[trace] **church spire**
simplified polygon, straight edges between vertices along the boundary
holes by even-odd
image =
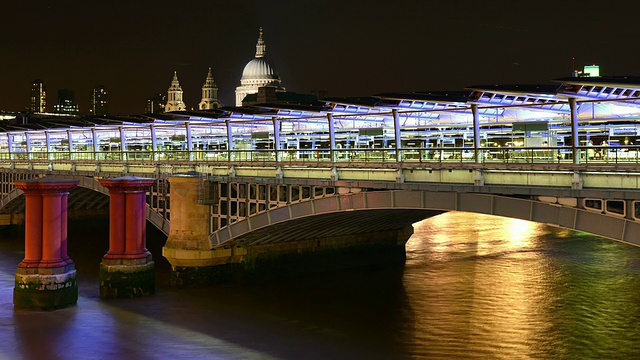
[[[266,50],[266,46],[263,39],[263,29],[261,26],[259,29],[259,36],[256,47],[256,53],[255,58],[263,58],[265,55]]]
[[[218,89],[214,81],[211,68],[209,67],[207,76],[203,85],[202,90],[202,99],[199,105],[199,110],[207,110],[214,109],[219,107],[218,96]]]
[[[173,87],[180,87],[179,82],[177,76],[177,71],[174,71],[174,74],[171,85]]]
[[[168,95],[167,102],[165,108],[165,112],[176,111],[183,111],[187,108],[183,100],[183,91],[179,83],[177,76],[177,71],[174,71],[174,75],[169,89],[168,90]]]
[[[213,81],[213,79],[211,67],[208,68],[208,73],[206,78],[206,82]]]

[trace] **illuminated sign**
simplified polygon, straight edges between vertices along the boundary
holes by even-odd
[[[253,138],[251,139],[269,139],[269,132],[253,132],[251,137]]]
[[[599,69],[599,65],[594,65],[596,64],[592,65],[588,65],[584,66],[583,71],[584,76],[594,77],[598,77],[600,76]]]
[[[630,135],[635,136],[637,132],[636,128],[611,128],[610,131],[610,136],[619,136]]]
[[[378,136],[383,135],[383,129],[381,128],[363,128],[359,129],[359,135],[362,136]]]
[[[548,121],[533,121],[531,122],[514,122],[512,125],[512,129],[514,132],[518,131],[522,132],[541,131],[548,131]]]

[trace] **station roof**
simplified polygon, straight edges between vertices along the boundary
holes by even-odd
[[[586,86],[593,85],[616,87],[623,87],[636,88],[640,89],[640,76],[609,76],[607,77],[564,77],[551,80],[551,82],[563,84],[578,85]]]
[[[382,99],[378,97],[370,96],[364,97],[334,97],[324,98],[320,100],[322,101],[334,104],[343,104],[370,107],[372,108],[377,106],[381,103]]]
[[[545,84],[510,84],[506,85],[474,85],[466,87],[471,91],[479,91],[506,94],[513,94],[517,95],[528,94],[539,94],[552,95],[556,94],[559,85]]]
[[[579,101],[586,102],[599,102],[597,103],[609,102],[608,106],[612,107],[616,104],[622,106],[640,106],[640,77],[579,77],[577,78],[563,78],[552,80],[554,82],[561,83],[558,92],[558,96],[575,98]]]
[[[404,100],[414,100],[436,102],[452,102],[465,103],[469,96],[469,91],[463,91],[423,91],[407,93],[386,93],[376,94],[375,96],[385,99]]]
[[[464,123],[470,120],[472,105],[476,106],[481,117],[486,121],[517,121],[565,119],[570,110],[567,98],[576,98],[579,103],[593,103],[589,111],[580,109],[579,117],[640,118],[640,77],[632,76],[615,77],[569,77],[553,79],[548,84],[498,84],[472,85],[458,91],[436,91],[390,92],[358,97],[328,97],[317,100],[313,97],[301,97],[299,93],[293,99],[283,95],[278,101],[239,107],[227,106],[212,110],[196,110],[134,116],[91,116],[59,117],[46,115],[26,115],[28,120],[0,121],[0,130],[5,132],[67,128],[148,124],[179,125],[186,122],[219,123],[227,119],[240,122],[269,121],[275,117],[285,120],[319,122],[330,113],[337,117],[352,117],[361,121],[370,121],[371,126],[381,126],[394,109],[403,116],[403,121],[409,118],[436,124],[442,122]],[[286,100],[307,99],[303,102]]]

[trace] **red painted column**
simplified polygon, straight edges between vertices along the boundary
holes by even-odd
[[[25,257],[18,267],[56,267],[63,266],[73,262],[67,257],[66,250],[67,211],[66,209],[68,192],[78,184],[78,180],[69,180],[45,178],[15,182],[16,187],[23,191],[26,199],[25,230]],[[68,260],[63,259],[64,255]]]
[[[68,253],[68,193],[66,193],[61,196],[61,205],[60,209],[61,215],[61,257],[68,265],[74,262],[69,258]]]
[[[76,273],[73,262],[67,255],[67,204],[69,191],[77,185],[79,181],[63,179],[43,178],[15,182],[16,187],[23,191],[26,200],[25,229],[25,258],[16,268],[15,285],[13,295],[13,300],[15,308],[47,310],[65,307],[76,304],[78,296]]]
[[[125,198],[126,206],[125,210],[126,216],[125,251],[126,258],[144,258],[149,255],[146,245],[146,187],[143,191],[133,189],[126,192]]]
[[[109,188],[110,194],[110,232],[109,249],[107,253],[104,257],[107,258],[122,258],[125,251],[125,245],[122,238],[126,228],[125,226],[126,218],[124,211],[125,207],[125,195],[123,191],[119,191],[115,188]],[[107,187],[103,182],[102,185]]]
[[[155,267],[151,254],[146,248],[146,191],[157,181],[153,179],[131,177],[123,177],[112,179],[104,179],[100,180],[101,185],[107,188],[110,194],[110,248],[100,264],[100,297],[105,298],[129,298],[150,295],[155,292]]]
[[[26,184],[23,189],[18,185],[19,188],[24,191],[26,212],[25,217],[25,258],[18,266],[22,268],[37,267],[39,264],[42,254],[42,198],[39,193],[30,191],[26,189]]]
[[[110,197],[110,248],[104,258],[111,259],[139,259],[146,258],[151,255],[146,248],[146,193],[149,187],[155,183],[156,179],[151,179],[132,177],[123,177],[112,179],[101,179],[100,184],[109,189]]]
[[[48,192],[42,194],[43,201],[42,218],[43,229],[42,242],[42,256],[39,267],[58,267],[65,266],[66,262],[62,260],[61,253],[61,239],[62,235],[61,216],[61,198],[62,194],[59,192]]]

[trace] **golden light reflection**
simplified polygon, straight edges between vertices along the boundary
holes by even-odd
[[[467,335],[464,341],[474,348],[484,348],[492,355],[504,354],[521,355],[530,352],[530,347],[550,323],[547,310],[551,306],[547,291],[541,285],[548,274],[545,266],[546,262],[535,249],[539,246],[538,241],[548,230],[545,225],[517,219],[460,212],[449,212],[416,224],[415,242],[430,250],[425,253],[416,252],[411,260],[416,263],[423,261],[427,275],[407,278],[408,288],[415,287],[429,290],[431,297],[410,299],[417,314],[415,328],[430,332],[459,332],[463,327]],[[509,349],[496,349],[494,344],[511,344]],[[442,261],[437,267],[432,264],[435,259]],[[532,327],[531,323],[540,324]]]
[[[432,252],[458,252],[470,247],[480,255],[487,255],[527,248],[535,245],[535,239],[539,237],[541,233],[545,232],[544,225],[523,220],[489,215],[465,213],[452,211],[414,224],[415,235],[407,244],[407,250],[422,249],[426,247]],[[478,238],[478,232],[484,232],[485,236]],[[421,240],[428,236],[428,242]]]
[[[431,251],[438,252],[443,252],[447,251],[448,247],[447,245],[450,241],[449,237],[444,234],[438,234],[432,238],[432,243],[436,245],[430,247]]]
[[[515,219],[505,218],[504,221],[505,240],[510,244],[512,249],[527,247],[531,246],[531,241],[533,236],[537,235],[540,225],[529,221]]]

